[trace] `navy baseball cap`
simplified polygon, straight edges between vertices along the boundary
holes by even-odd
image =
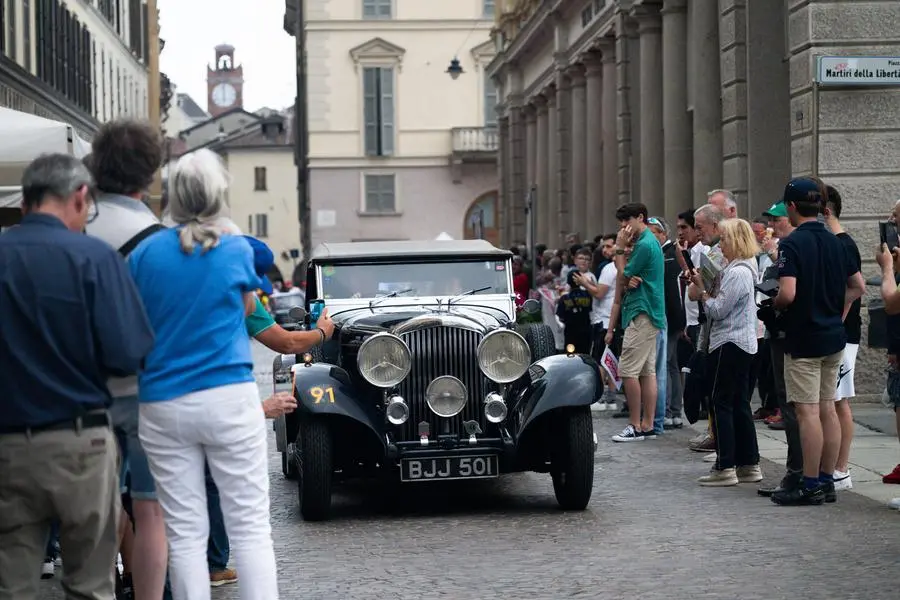
[[[793,179],[786,185],[783,196],[780,202],[786,206],[789,204],[806,203],[810,202],[809,193],[817,194],[821,200],[821,191],[817,182],[809,178],[804,177]]]
[[[273,287],[267,275],[274,263],[274,255],[270,248],[263,242],[253,237],[245,235],[244,237],[248,242],[253,250],[254,256],[254,269],[260,280],[260,288],[265,294],[270,295],[273,293]]]

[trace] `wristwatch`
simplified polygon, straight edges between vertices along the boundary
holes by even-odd
[[[615,255],[624,255],[625,251],[624,249],[620,248],[617,247],[615,250]]]

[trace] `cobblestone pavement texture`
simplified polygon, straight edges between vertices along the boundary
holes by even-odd
[[[687,451],[688,429],[651,441],[616,445],[608,438],[625,423],[595,414],[594,426],[601,442],[596,455],[595,488],[588,511],[567,513],[557,510],[549,475],[530,473],[503,477],[499,482],[444,486],[348,485],[336,496],[335,518],[325,523],[304,523],[298,515],[295,483],[284,480],[270,433],[271,511],[282,598],[289,600],[474,599],[529,597],[538,599],[639,597],[645,599],[792,599],[797,597],[895,599],[900,581],[900,514],[859,495],[841,492],[837,504],[818,507],[778,507],[756,494],[756,484],[725,488],[702,488],[693,481],[710,467],[699,454]],[[256,350],[261,391],[269,392],[266,354]],[[213,600],[239,599],[238,584],[212,590]],[[63,598],[55,579],[43,583],[42,600]],[[781,468],[764,461],[767,483],[781,476]]]

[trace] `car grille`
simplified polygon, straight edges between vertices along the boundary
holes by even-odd
[[[418,440],[418,424],[423,420],[429,422],[432,440],[442,433],[463,434],[463,421],[476,420],[480,425],[483,432],[487,429],[482,406],[490,382],[484,376],[478,366],[477,347],[483,337],[480,333],[457,327],[432,327],[406,333],[400,336],[410,348],[412,360],[411,370],[407,378],[399,387],[400,394],[407,400],[410,410],[410,418],[402,427],[401,441]],[[425,398],[425,392],[429,384],[437,377],[447,375],[456,377],[466,385],[469,396],[468,406],[458,415],[449,419],[438,417],[428,408]]]

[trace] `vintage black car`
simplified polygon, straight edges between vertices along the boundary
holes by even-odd
[[[528,471],[550,472],[558,504],[565,509],[584,510],[592,494],[596,438],[589,409],[601,390],[597,364],[589,357],[572,353],[556,354],[552,332],[543,324],[517,325],[511,270],[511,253],[480,240],[464,241],[331,243],[317,248],[307,268],[307,310],[294,311],[309,322],[309,303],[321,298],[337,326],[332,340],[302,357],[277,356],[273,364],[276,386],[294,390],[299,409],[274,423],[285,476],[298,480],[300,511],[305,521],[329,518],[334,480],[377,475],[408,483],[495,478],[504,473]],[[525,309],[539,310],[538,302],[530,299]]]

